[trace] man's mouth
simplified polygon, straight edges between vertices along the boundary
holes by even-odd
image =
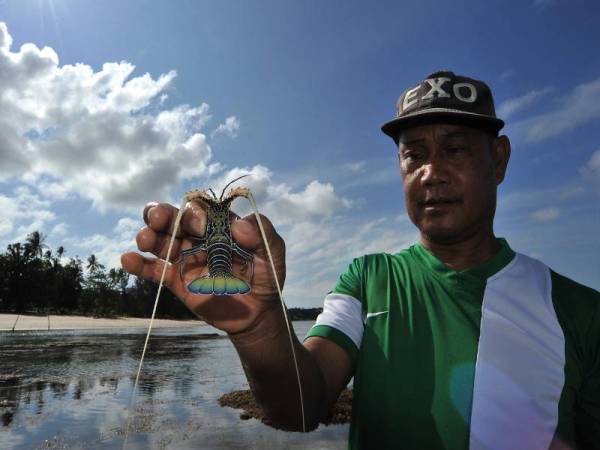
[[[418,203],[427,211],[439,211],[453,206],[462,202],[460,199],[452,198],[448,198],[442,197],[440,198],[431,198],[424,200]]]
[[[431,206],[449,205],[452,204],[460,203],[460,199],[448,198],[430,198],[419,202],[421,205],[426,207]]]

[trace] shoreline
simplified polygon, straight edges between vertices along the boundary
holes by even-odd
[[[20,315],[17,322],[17,314],[0,314],[0,332],[11,331],[16,321],[15,331],[82,330],[126,328],[147,328],[151,318],[117,317],[119,318],[96,318],[84,316],[53,315],[47,316],[42,315],[38,316],[34,315]],[[206,322],[199,320],[186,320],[154,319],[153,328],[181,328],[190,327],[207,326]]]

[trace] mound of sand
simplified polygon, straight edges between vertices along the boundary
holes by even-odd
[[[260,420],[267,425],[276,428],[264,415],[261,408],[256,402],[252,393],[249,389],[231,392],[224,395],[218,399],[220,405],[243,410],[239,417],[243,420],[254,418]],[[350,422],[352,406],[352,390],[348,389],[344,389],[340,395],[330,415],[320,423],[325,425],[336,424],[344,424]]]

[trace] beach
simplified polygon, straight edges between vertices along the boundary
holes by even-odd
[[[147,328],[150,322],[150,318],[134,318],[130,317],[112,318],[96,318],[83,316],[43,315],[20,315],[17,320],[17,314],[0,314],[0,331],[11,331],[16,322],[15,331],[52,330],[87,330],[121,328]],[[201,326],[207,326],[205,322],[198,320],[180,320],[154,319],[153,328],[181,328]]]

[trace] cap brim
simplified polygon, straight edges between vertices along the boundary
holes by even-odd
[[[446,123],[466,126],[483,129],[496,134],[504,125],[504,121],[495,117],[480,114],[461,111],[438,108],[432,109],[424,110],[396,118],[382,125],[381,130],[390,137],[397,143],[400,131],[404,129],[434,123]]]

